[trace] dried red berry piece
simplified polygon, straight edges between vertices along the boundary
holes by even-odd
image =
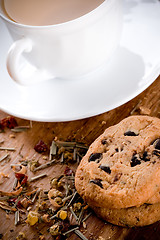
[[[21,182],[21,185],[26,184],[28,179],[28,176],[26,174]]]
[[[48,149],[47,145],[41,140],[34,146],[35,151],[39,153],[46,152]]]
[[[28,179],[28,176],[24,174],[20,173],[15,173],[15,177],[17,178],[21,185],[26,184]]]
[[[72,169],[71,169],[67,166],[64,171],[64,174],[67,176],[72,176],[74,173]]]
[[[11,116],[9,116],[1,120],[1,125],[3,128],[6,127],[11,129],[17,126],[18,126],[17,122],[15,118]]]
[[[7,202],[10,204],[8,205],[11,205],[15,204],[15,203],[17,199],[18,198],[10,198],[10,200],[9,198]]]
[[[4,130],[5,127],[4,126],[1,122],[0,120],[0,130]]]
[[[8,202],[10,206],[14,206],[15,202],[16,203],[18,198],[11,198],[6,202]],[[19,202],[15,205],[19,208],[23,207],[22,206],[21,201],[18,201]]]
[[[24,179],[23,178],[25,177],[25,174],[19,173],[15,173],[15,177],[20,181]]]

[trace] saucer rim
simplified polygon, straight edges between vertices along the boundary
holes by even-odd
[[[0,109],[8,114],[12,115],[19,118],[40,122],[62,122],[78,120],[87,118],[99,115],[112,110],[120,106],[121,106],[129,101],[134,98],[148,88],[157,78],[160,74],[160,61],[159,61],[157,67],[154,63],[154,66],[152,70],[148,72],[144,75],[138,80],[137,81],[138,85],[139,85],[126,95],[108,105],[106,104],[102,104],[98,105],[98,108],[94,108],[82,111],[82,110],[78,112],[74,113],[74,109],[71,109],[72,113],[73,114],[65,115],[60,112],[55,112],[55,116],[53,111],[51,112],[46,115],[44,114],[37,114],[37,112],[36,111],[33,115],[33,108],[28,108],[32,111],[29,112],[21,111],[21,108],[18,108],[18,111],[15,111],[15,109],[12,104],[8,105],[3,103],[3,98],[0,98]],[[8,76],[6,76],[6,73],[2,71],[2,76],[4,75],[8,80]],[[121,47],[124,47],[122,43]],[[36,107],[37,105],[33,106]],[[18,84],[17,87],[18,89]]]

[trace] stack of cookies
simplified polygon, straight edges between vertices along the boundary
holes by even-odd
[[[160,220],[160,119],[146,116],[132,116],[125,119],[116,125],[109,128],[91,144],[87,153],[83,158],[76,172],[75,184],[78,192],[84,200],[95,212],[99,216],[109,222],[121,226],[126,226],[131,227],[148,225]]]

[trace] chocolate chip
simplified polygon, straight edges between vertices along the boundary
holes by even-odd
[[[89,162],[93,161],[100,162],[96,160],[100,160],[102,156],[102,153],[92,153],[89,158]]]
[[[100,165],[99,168],[109,174],[111,174],[111,170],[109,166]]]
[[[148,156],[148,152],[146,150],[143,154],[142,158],[140,159],[144,161],[146,162],[151,160],[150,159]]]
[[[158,156],[156,157],[160,158],[160,151],[156,150],[155,149],[152,153],[152,154]]]
[[[120,178],[122,175],[122,173],[117,173],[114,178],[113,182],[117,182]]]
[[[97,185],[102,188],[103,188],[103,186],[101,182],[101,180],[94,179],[96,180],[90,180],[90,183],[96,184]]]
[[[155,149],[160,150],[160,139],[157,139],[155,142]]]
[[[136,155],[133,155],[131,161],[131,167],[133,167],[137,165],[141,164],[141,162],[137,157]]]
[[[124,136],[137,136],[139,135],[132,131],[128,131],[124,133]]]
[[[106,139],[102,139],[101,143],[104,145],[107,144],[107,140]]]
[[[155,149],[160,150],[160,138],[159,138],[155,139],[155,140],[151,142],[151,145],[154,145]]]

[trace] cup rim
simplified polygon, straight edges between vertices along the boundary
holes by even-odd
[[[94,15],[95,13],[96,12],[103,7],[104,4],[108,5],[108,7],[111,5],[112,1],[118,1],[116,0],[103,0],[105,1],[100,4],[100,5],[89,12],[81,16],[71,20],[64,22],[55,24],[45,25],[29,25],[16,22],[8,18],[4,14],[0,12],[0,17],[4,19],[6,21],[14,25],[21,27],[36,29],[39,29],[44,28],[42,29],[57,27],[70,24],[76,22],[80,21],[86,18],[90,15]],[[121,0],[117,0],[119,1]]]

